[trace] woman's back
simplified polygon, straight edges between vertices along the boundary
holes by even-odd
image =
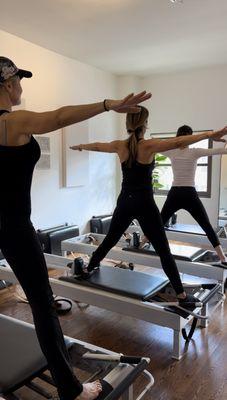
[[[150,164],[153,160],[155,155],[151,153],[150,149],[147,148],[146,144],[147,140],[142,138],[138,140],[137,149],[136,161],[142,164]],[[117,153],[121,163],[126,162],[128,161],[129,155],[128,140],[120,140],[122,141],[118,141],[118,149]]]
[[[145,139],[139,139],[138,142],[136,159],[132,162],[130,166],[127,163],[129,156],[128,141],[124,140],[119,142],[119,149],[118,154],[121,164],[123,178],[122,183],[122,189],[127,190],[138,190],[145,189],[152,190],[152,172],[154,168],[154,162],[153,155],[148,155],[145,149]]]
[[[152,190],[152,172],[154,168],[154,159],[151,163],[147,164],[144,164],[139,162],[135,160],[129,168],[126,163],[126,162],[121,163],[122,173],[123,174],[122,187],[123,190],[129,190],[133,191],[138,190]]]
[[[190,186],[195,187],[195,176],[198,158],[204,155],[203,153],[204,149],[188,148],[187,146],[186,148],[170,150],[162,153],[170,158],[173,172],[173,179],[172,186]]]

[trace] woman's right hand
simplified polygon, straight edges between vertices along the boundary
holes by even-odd
[[[82,145],[74,145],[69,147],[71,148],[69,149],[75,150],[82,151]]]
[[[139,104],[151,98],[151,93],[147,93],[146,91],[143,91],[138,94],[134,95],[134,93],[132,93],[125,97],[124,99],[118,100],[107,99],[106,102],[106,106],[108,110],[111,110],[120,113],[135,113],[140,112],[140,109]]]
[[[220,130],[212,132],[210,136],[214,141],[222,142],[226,142],[226,139],[223,139],[223,136],[227,135],[227,126],[226,126]]]

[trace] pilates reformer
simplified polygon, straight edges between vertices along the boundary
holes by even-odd
[[[183,337],[187,343],[190,341],[195,330],[196,324],[202,327],[206,327],[208,323],[208,303],[221,291],[221,285],[215,282],[207,283],[203,285],[199,284],[185,284],[186,291],[194,295],[198,298],[199,304],[192,310],[188,311],[182,310],[177,306],[176,301],[168,300],[172,298],[173,292],[167,278],[158,276],[154,276],[139,272],[110,267],[103,267],[96,273],[92,275],[92,279],[83,280],[77,279],[74,275],[74,261],[63,257],[49,254],[45,254],[45,258],[47,263],[48,268],[59,268],[65,270],[65,274],[59,279],[50,278],[50,283],[55,295],[66,297],[74,300],[78,302],[89,304],[128,316],[143,320],[173,330],[173,346],[172,357],[179,360],[187,349],[187,345],[183,347]],[[9,266],[2,260],[0,268],[0,278],[10,280],[14,283],[18,282]]]
[[[165,226],[167,237],[170,240],[182,242],[189,243],[198,247],[201,246],[205,248],[209,248],[211,247],[210,243],[201,227],[196,224],[186,224],[178,223],[175,213],[170,220],[168,224]],[[92,234],[95,233],[105,234],[108,232],[112,217],[112,214],[104,215],[93,217],[90,221],[90,226]],[[220,240],[222,246],[227,252],[227,231],[225,226],[215,228],[216,232]],[[132,224],[127,228],[127,232],[132,233],[136,231],[143,235],[141,228],[137,220],[133,220]]]
[[[198,225],[188,224],[183,224],[177,223],[165,227],[166,233],[168,240],[177,241],[191,244],[197,246],[205,246],[210,249],[211,245],[204,231]],[[220,241],[220,243],[225,251],[227,251],[227,240],[226,231],[225,227],[220,227],[215,229]],[[137,231],[143,236],[143,233],[139,224],[135,220],[133,225],[132,223],[128,228],[127,231],[130,233]]]
[[[226,267],[219,264],[214,263],[214,265],[205,260],[209,257],[209,251],[193,246],[178,245],[170,243],[171,252],[175,257],[178,269],[181,273],[217,281],[221,284],[222,289],[222,293],[224,296],[224,287],[227,276],[227,271]],[[107,255],[108,258],[125,262],[162,269],[160,258],[155,253],[152,247],[141,249],[138,248],[138,244],[139,240],[137,238],[137,244],[135,244],[134,238],[137,237],[138,233],[134,232],[131,237],[131,241],[124,237],[121,238],[114,248],[111,249]],[[62,241],[62,254],[69,252],[82,253],[90,256],[98,245],[104,240],[105,235],[96,233],[90,233],[82,235]]]
[[[4,396],[7,400],[19,400],[16,390],[25,387],[47,399],[57,398],[55,385],[52,379],[48,373],[48,366],[46,360],[41,351],[33,325],[18,320],[4,315],[0,315],[0,329],[1,333],[0,348],[1,359],[0,360],[0,396]],[[144,376],[146,382],[142,381],[142,390],[136,400],[142,399],[152,386],[154,382],[153,376],[146,369],[149,363],[149,358],[126,356],[105,349],[70,337],[65,337],[65,341],[72,361],[72,366],[77,368],[77,376],[83,383],[99,379],[102,381],[103,391],[99,396],[97,400],[116,400],[123,395],[125,400],[133,400],[133,384],[140,376]],[[33,381],[38,377],[39,381]]]

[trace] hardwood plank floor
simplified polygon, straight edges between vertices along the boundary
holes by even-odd
[[[91,306],[82,310],[75,304],[68,315],[60,317],[61,324],[65,334],[118,352],[122,352],[134,355],[142,355],[152,358],[149,368],[155,379],[155,383],[150,393],[146,395],[145,400],[227,400],[227,313],[226,302],[216,310],[208,329],[196,329],[193,340],[189,345],[187,354],[179,361],[171,360],[172,340],[172,331],[149,323]],[[0,313],[12,316],[28,322],[32,322],[32,318],[29,305],[18,302],[16,297],[17,285],[0,291]],[[22,389],[19,394],[26,400],[40,400],[40,395],[33,394],[27,389]],[[141,383],[136,384],[136,393],[140,389]],[[55,276],[60,274],[53,271],[51,275]]]

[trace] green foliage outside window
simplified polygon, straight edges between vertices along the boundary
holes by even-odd
[[[161,154],[157,153],[156,155],[155,153],[155,167],[152,175],[153,179],[152,180],[152,184],[154,189],[161,189],[164,185],[159,182],[159,164],[163,164],[163,163],[167,158],[167,157]]]

